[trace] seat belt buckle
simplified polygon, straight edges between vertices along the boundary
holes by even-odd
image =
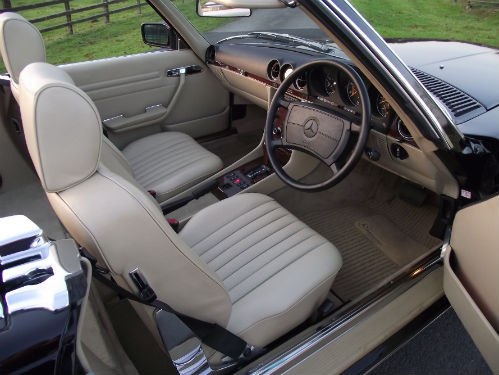
[[[141,299],[148,303],[155,301],[157,297],[154,291],[150,286],[145,277],[139,269],[137,267],[128,273],[130,277],[138,289],[139,293]]]
[[[179,232],[179,226],[180,224],[178,220],[176,219],[171,218],[167,218],[166,220],[173,230],[177,233]]]

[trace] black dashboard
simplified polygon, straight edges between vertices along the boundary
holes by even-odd
[[[228,45],[218,45],[212,52],[211,63],[232,71],[249,79],[255,80],[276,89],[296,67],[319,58],[324,60],[341,58],[345,62],[349,61],[340,51],[336,54],[340,56],[329,57],[308,52],[297,52],[283,48],[267,47],[256,45],[226,44]],[[358,90],[354,83],[349,79],[345,73],[330,66],[320,66],[306,71],[294,80],[287,92],[288,97],[316,104],[325,108],[329,108],[351,119],[355,123],[359,123],[362,115]],[[377,89],[361,74],[363,80],[368,91],[371,108],[371,127],[383,134],[389,134],[403,142],[408,142],[415,146],[412,136],[404,124],[389,103]]]
[[[495,49],[459,42],[429,41],[390,43],[395,53],[408,65],[414,75],[449,116],[465,136],[492,141],[495,145],[499,139],[499,52]],[[298,67],[316,60],[340,60],[356,69],[354,63],[336,46],[325,52],[273,42],[253,42],[237,39],[215,43],[207,50],[206,61],[223,84],[234,94],[267,110],[277,90],[285,78]],[[413,137],[392,106],[369,80],[357,70],[367,89],[371,108],[371,129],[365,150],[365,157],[379,166],[440,194],[456,196],[456,181],[433,161],[434,155],[421,148]],[[286,93],[291,99],[316,104],[359,125],[362,113],[356,86],[344,73],[328,64],[311,67],[292,81]],[[274,137],[279,137],[281,125],[286,117],[286,110],[277,111],[277,117],[274,123]],[[473,69],[474,64],[478,64],[481,69]]]
[[[481,137],[499,139],[499,128],[496,123],[499,109],[499,51],[490,48],[458,42],[423,41],[391,44],[396,53],[408,64],[414,74],[434,97],[437,98],[464,134]],[[207,61],[233,71],[247,78],[256,80],[270,87],[277,88],[291,70],[303,64],[316,59],[329,59],[340,58],[348,62],[347,56],[337,48],[326,54],[308,50],[300,50],[282,45],[255,43],[239,43],[219,43],[211,47],[207,54]],[[316,69],[301,76],[294,82],[288,93],[302,99],[333,109],[351,117],[353,121],[360,118],[358,99],[354,85],[342,74],[333,70]],[[371,124],[374,129],[402,140],[410,141],[412,137],[405,126],[390,105],[370,82],[361,75],[369,91],[372,113]],[[473,69],[474,64],[480,64],[480,69]]]

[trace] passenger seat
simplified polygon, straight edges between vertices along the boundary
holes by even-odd
[[[166,201],[190,187],[204,180],[221,169],[223,164],[219,157],[205,149],[189,136],[179,132],[162,132],[139,139],[129,144],[121,151],[114,146],[106,137],[102,143],[102,164],[111,165],[131,175],[141,184],[143,188],[153,193],[159,203]],[[19,76],[24,67],[34,62],[46,62],[46,56],[44,42],[39,30],[22,16],[15,13],[8,12],[0,14],[0,51],[11,80],[11,90],[14,97],[18,100],[18,90]]]

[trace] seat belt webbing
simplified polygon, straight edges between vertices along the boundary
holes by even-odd
[[[85,258],[89,259],[92,266],[92,273],[95,278],[110,288],[116,291],[119,296],[169,312],[175,315],[204,343],[214,349],[234,359],[251,354],[251,350],[246,354],[248,346],[246,342],[231,332],[215,323],[209,323],[187,316],[176,311],[166,303],[157,299],[155,294],[151,287],[147,285],[148,290],[142,289],[140,297],[119,286],[115,281],[104,276],[102,268],[96,266],[96,260],[86,250],[81,253]]]

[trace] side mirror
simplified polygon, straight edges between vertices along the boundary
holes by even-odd
[[[144,43],[151,46],[162,47],[171,47],[171,29],[167,24],[158,22],[159,23],[143,23],[141,26],[142,38]]]
[[[246,17],[251,15],[251,9],[247,8],[233,8],[222,4],[222,0],[218,2],[210,0],[196,0],[197,14],[202,17]]]

